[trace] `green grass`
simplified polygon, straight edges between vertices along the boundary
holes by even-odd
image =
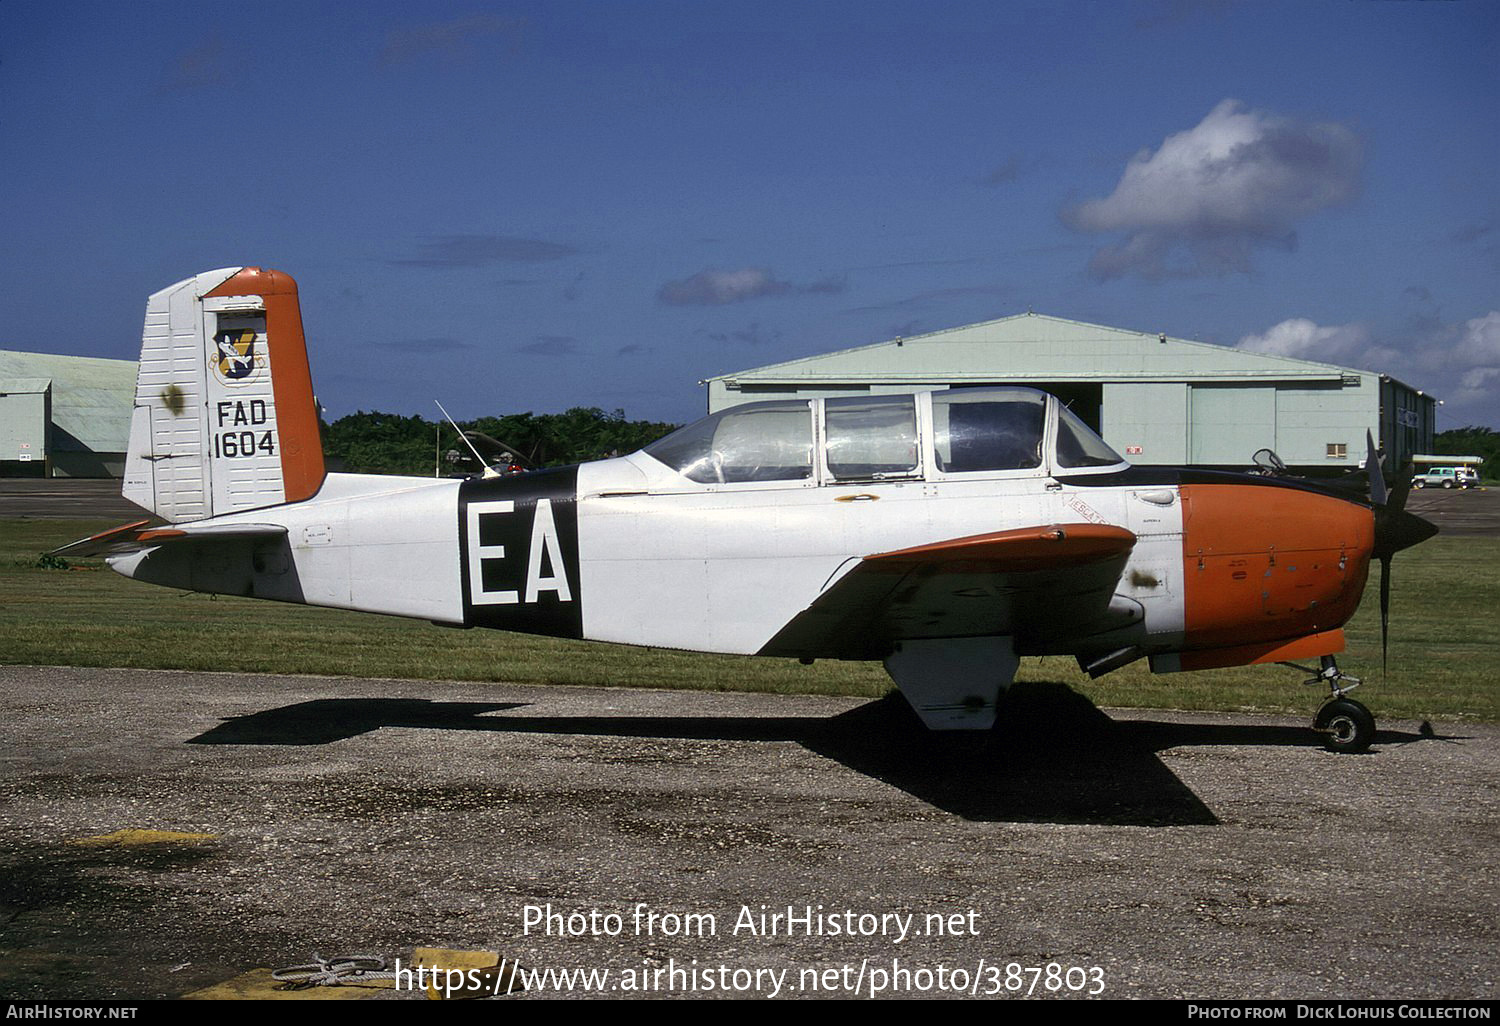
[[[40,553],[113,524],[101,521],[0,520],[0,663],[154,668],[841,695],[876,697],[891,687],[879,664],[822,661],[808,668],[790,660],[718,656],[531,637],[491,631],[457,631],[401,619],[174,591],[129,581],[88,560],[64,570],[38,566]],[[1364,606],[1347,629],[1350,647],[1340,667],[1370,682],[1358,695],[1384,717],[1500,721],[1500,704],[1494,684],[1500,660],[1500,540],[1439,537],[1396,557],[1389,671],[1381,672],[1378,616],[1373,576]],[[1299,688],[1297,672],[1278,667],[1251,667],[1155,676],[1141,662],[1091,682],[1069,658],[1024,659],[1018,680],[1066,683],[1102,706],[1309,713],[1323,697],[1322,688]]]
[[[793,661],[699,655],[672,651],[570,641],[483,630],[455,630],[404,619],[172,590],[134,582],[109,571],[100,560],[76,561],[72,570],[44,569],[37,566],[40,553],[114,524],[100,521],[0,520],[0,663],[128,667],[664,688],[880,696],[890,684],[879,664],[823,663],[807,668]]]

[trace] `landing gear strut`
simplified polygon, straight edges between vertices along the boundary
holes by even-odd
[[[1313,730],[1323,735],[1325,747],[1332,751],[1342,753],[1359,753],[1368,749],[1375,736],[1375,720],[1369,709],[1359,702],[1347,697],[1348,692],[1362,683],[1359,679],[1343,673],[1338,667],[1334,656],[1328,655],[1320,658],[1320,668],[1315,675],[1304,681],[1304,685],[1327,684],[1332,695],[1318,712],[1313,723]],[[1310,668],[1287,664],[1308,673]]]

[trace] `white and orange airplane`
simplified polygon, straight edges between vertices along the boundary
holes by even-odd
[[[750,403],[709,416],[625,457],[525,473],[454,480],[326,473],[295,282],[284,273],[246,267],[205,272],[152,295],[148,303],[123,495],[155,515],[58,550],[103,556],[122,575],[171,587],[405,616],[434,622],[685,650],[797,658],[879,660],[931,729],[987,729],[1023,655],[1072,655],[1094,677],[1145,657],[1155,673],[1314,658],[1331,694],[1314,723],[1334,750],[1363,750],[1374,736],[1374,720],[1333,660],[1364,589],[1370,563],[1430,537],[1435,527],[1400,508],[1405,494],[1389,495],[1371,445],[1369,485],[1354,492],[1284,476],[1131,466],[1051,395],[1012,387]],[[1382,622],[1389,600],[1382,574]]]

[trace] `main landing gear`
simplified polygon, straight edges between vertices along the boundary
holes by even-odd
[[[1318,712],[1313,723],[1313,730],[1323,735],[1325,747],[1332,751],[1342,753],[1358,753],[1367,750],[1374,739],[1376,727],[1373,715],[1363,704],[1347,697],[1348,692],[1361,684],[1360,680],[1339,670],[1334,656],[1328,655],[1320,658],[1320,668],[1315,675],[1304,681],[1306,685],[1325,683],[1330,687],[1331,696]],[[1288,666],[1311,673],[1310,668],[1287,663]]]

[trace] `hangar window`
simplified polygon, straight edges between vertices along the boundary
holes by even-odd
[[[911,395],[863,398],[825,399],[825,426],[827,465],[833,480],[867,480],[911,476],[919,470],[915,400]]]
[[[1347,443],[1328,443],[1326,448],[1327,458],[1343,459],[1347,458]]]
[[[1041,466],[1046,397],[1043,393],[1022,389],[967,389],[933,393],[934,438],[937,468],[946,473],[1035,469]]]
[[[803,400],[753,403],[734,407],[691,424],[646,447],[644,452],[694,481],[702,483],[727,483],[804,480],[812,476],[812,420],[810,403]]]

